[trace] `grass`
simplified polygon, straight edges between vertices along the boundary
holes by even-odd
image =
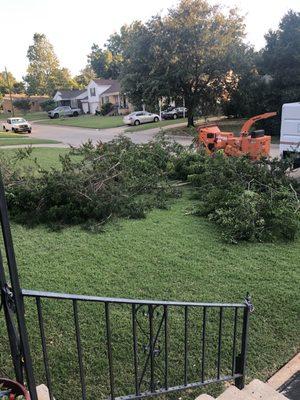
[[[70,150],[66,148],[53,148],[55,147],[48,148],[33,148],[32,156],[36,158],[38,163],[42,168],[49,169],[52,167],[58,168],[60,166],[59,157],[60,155],[64,155]],[[17,150],[15,149],[6,149],[2,150],[2,154],[7,157],[12,157],[16,154]],[[25,166],[31,164],[30,160],[26,159],[22,160],[20,165],[24,165]]]
[[[163,127],[170,125],[176,124],[185,123],[187,122],[187,118],[184,119],[182,118],[174,120],[163,120],[158,122],[154,122],[138,125],[140,126],[133,126],[126,129],[126,132],[131,132],[142,131],[154,128]]]
[[[15,113],[15,117],[22,117],[26,119],[28,121],[33,121],[46,119],[48,118],[47,113],[42,111],[43,112],[32,112],[24,114],[25,113],[17,112]],[[0,113],[0,120],[4,120],[12,117],[11,113]]]
[[[0,131],[0,147],[3,147],[13,145],[22,145],[43,144],[56,144],[60,142],[54,140],[44,139],[32,138],[27,135],[20,134],[6,133]]]
[[[89,115],[82,115],[77,117],[67,117],[55,119],[47,119],[41,122],[42,124],[51,125],[73,126],[76,127],[90,128],[105,129],[117,127],[124,125],[122,116],[109,116],[109,117]]]
[[[145,220],[121,220],[106,226],[102,233],[87,231],[77,226],[55,232],[41,226],[30,229],[13,223],[12,228],[22,287],[31,289],[117,297],[196,301],[240,302],[247,291],[251,292],[256,310],[251,317],[248,365],[248,379],[257,378],[265,379],[273,373],[299,349],[298,335],[299,285],[300,239],[292,243],[246,244],[232,245],[221,243],[218,230],[208,221],[185,212],[193,207],[193,202],[185,191],[183,197],[172,204],[170,210],[153,210]],[[50,364],[55,398],[74,398],[79,396],[79,380],[71,303],[46,300],[42,302]],[[107,359],[105,344],[104,310],[102,305],[79,303],[78,307],[88,392],[87,399],[107,397],[108,392]],[[115,363],[117,395],[121,395],[120,388],[133,390],[133,372],[130,308],[115,306],[111,308],[112,347]],[[177,381],[183,377],[183,314],[179,311],[170,313],[170,383],[176,375]],[[29,298],[26,302],[26,315],[38,383],[45,382],[35,303]],[[201,318],[195,309],[190,315],[189,372],[191,379],[196,379],[199,369]],[[210,372],[214,373],[218,323],[217,315],[209,313],[207,366]],[[7,355],[7,344],[5,326],[0,320],[0,366],[9,372],[11,367]],[[34,149],[35,154],[49,167],[65,149]],[[231,340],[227,334],[231,325],[224,323],[223,366],[229,358]],[[144,360],[142,345],[148,341],[141,334],[138,339],[139,361]],[[142,315],[139,319],[143,329],[148,319]],[[199,391],[189,392],[187,398],[195,398]],[[159,367],[163,359],[163,353],[155,360]],[[206,387],[206,392],[217,393],[210,387]],[[8,150],[10,156],[14,154],[13,150]],[[155,326],[159,317],[155,315]],[[164,342],[161,336],[159,346]],[[160,372],[156,378],[161,380]]]

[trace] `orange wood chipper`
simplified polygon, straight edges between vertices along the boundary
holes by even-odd
[[[256,160],[262,157],[266,157],[270,155],[271,136],[265,135],[264,130],[256,130],[249,132],[252,125],[257,121],[275,116],[277,112],[268,112],[251,118],[245,122],[241,129],[240,136],[235,136],[233,132],[222,132],[216,124],[212,124],[199,126],[197,130],[198,134],[198,144],[203,144],[209,154],[219,151],[223,151],[228,156],[237,156],[248,155],[252,160]]]

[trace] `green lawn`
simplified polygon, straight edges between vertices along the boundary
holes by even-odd
[[[22,288],[105,296],[153,299],[199,301],[240,302],[247,291],[251,292],[256,310],[251,317],[248,370],[248,379],[255,378],[265,379],[273,373],[299,349],[298,333],[300,240],[287,244],[282,243],[229,245],[222,242],[215,226],[206,220],[186,213],[193,205],[188,192],[184,192],[183,198],[172,201],[170,210],[154,210],[144,220],[121,220],[106,226],[102,233],[87,231],[77,226],[58,231],[52,231],[42,226],[30,229],[14,223],[12,228]],[[79,381],[71,304],[54,301],[43,301],[46,335],[55,396],[62,399],[79,397]],[[107,363],[105,348],[104,310],[102,305],[80,303],[78,307],[89,399],[107,397],[109,380],[106,373]],[[133,372],[130,308],[116,306],[111,308],[112,343],[115,365],[117,395],[121,395],[120,388],[133,389]],[[183,320],[181,311],[170,313],[170,381],[183,378]],[[26,302],[26,315],[38,383],[45,382],[42,366],[42,355],[38,332],[36,309],[34,302],[28,298]],[[190,313],[189,368],[191,379],[196,379],[199,374],[199,358],[201,331],[201,319],[196,310]],[[215,353],[217,342],[218,317],[209,313],[207,363],[210,373],[215,371]],[[5,328],[0,320],[0,366],[10,373],[10,362],[6,356],[7,344]],[[47,167],[65,149],[33,149]],[[223,365],[229,358],[228,330],[233,317],[225,313],[231,322],[224,323]],[[148,341],[140,334],[138,341],[140,361],[144,359],[142,345]],[[147,318],[140,315],[140,323],[144,329]],[[195,398],[199,391],[190,392],[186,398]],[[163,354],[155,360],[162,367]],[[215,393],[219,390],[208,387],[206,391]]]
[[[38,164],[43,168],[48,169],[51,167],[59,167],[60,165],[59,159],[59,155],[64,155],[70,150],[66,148],[57,148],[53,147],[49,148],[45,147],[46,148],[34,148],[32,154],[33,157],[37,159]],[[6,149],[4,150],[0,150],[5,157],[12,157],[16,154],[17,150],[15,149]],[[30,165],[31,161],[26,159],[21,161],[20,165],[24,165],[25,166]]]
[[[45,139],[31,138],[30,136],[21,134],[5,133],[0,131],[0,147],[12,145],[21,145],[42,144],[55,144],[59,143],[58,141]]]
[[[16,112],[15,115],[15,117],[22,117],[26,119],[28,121],[34,121],[38,120],[47,119],[48,117],[46,112],[34,112],[23,114],[25,113]],[[0,120],[4,120],[12,117],[11,113],[7,114],[4,113],[0,113]]]
[[[87,128],[91,128],[104,129],[118,127],[123,125],[123,117],[119,116],[111,116],[107,117],[91,115],[82,115],[77,117],[67,117],[56,119],[47,119],[41,122],[42,124],[53,125],[59,125],[79,127]]]

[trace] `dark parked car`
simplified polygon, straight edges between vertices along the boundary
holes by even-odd
[[[183,107],[168,107],[166,110],[162,111],[161,115],[163,119],[173,119],[182,118],[185,116],[187,116],[187,108]]]

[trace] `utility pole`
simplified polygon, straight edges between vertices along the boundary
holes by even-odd
[[[8,86],[10,99],[12,110],[12,114],[13,118],[15,116],[13,103],[12,98],[11,87],[9,79],[7,69],[5,65],[5,71],[7,84]]]

